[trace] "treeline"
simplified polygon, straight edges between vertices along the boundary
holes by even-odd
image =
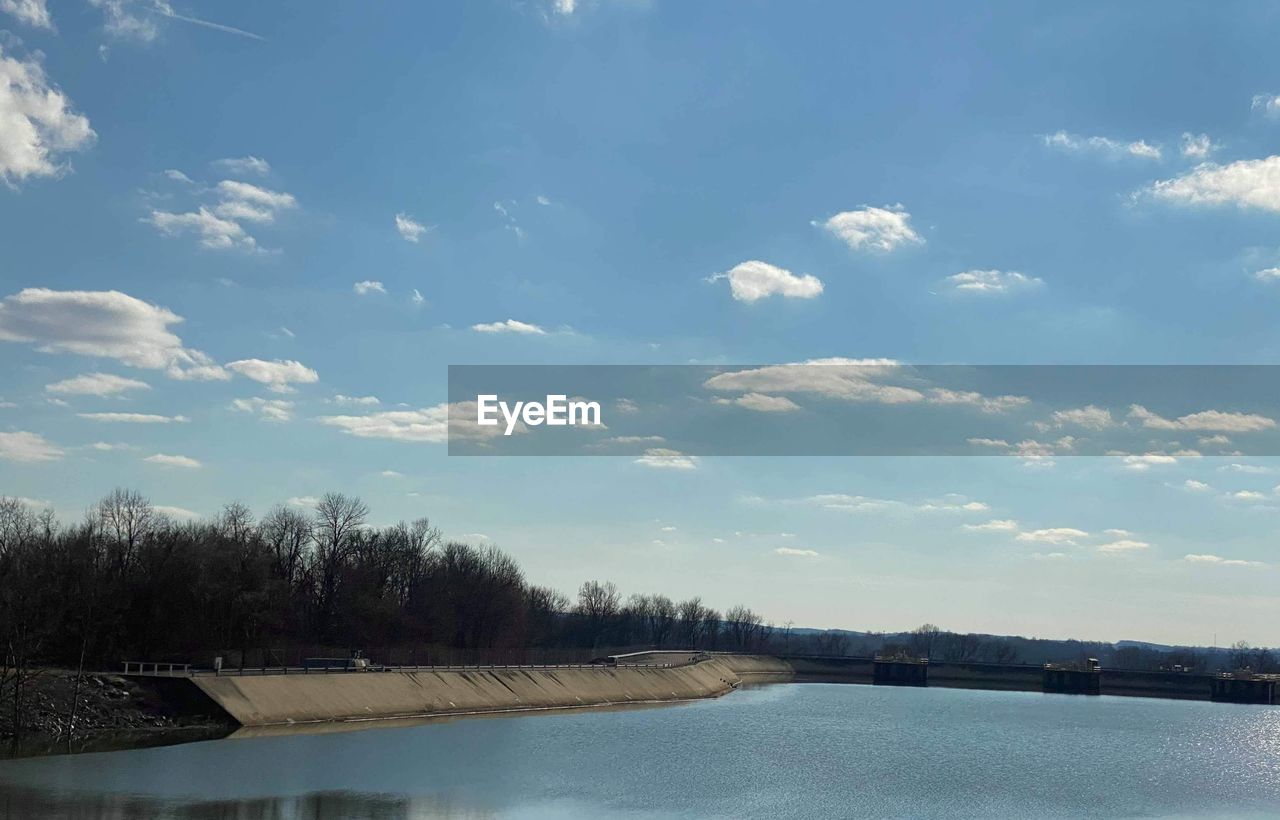
[[[136,491],[116,490],[100,501],[80,522],[67,524],[16,499],[0,498],[0,637],[4,642],[3,670],[19,670],[38,663],[113,669],[122,660],[188,662],[206,666],[219,654],[230,665],[289,665],[309,654],[363,650],[377,662],[584,660],[604,651],[628,647],[674,647],[752,651],[764,649],[771,628],[745,605],[719,612],[696,598],[677,602],[661,594],[623,596],[612,582],[586,581],[572,599],[558,590],[529,583],[515,559],[497,548],[449,541],[426,519],[384,527],[368,526],[369,508],[357,498],[330,492],[308,510],[279,505],[258,519],[243,503],[229,503],[211,520],[179,522],[159,511]]]

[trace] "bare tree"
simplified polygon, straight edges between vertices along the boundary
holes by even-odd
[[[156,513],[148,500],[136,491],[117,488],[100,501],[97,508],[97,521],[102,535],[107,541],[111,562],[118,573],[123,574],[132,563],[143,540],[150,532],[156,522]]]
[[[584,582],[579,589],[576,611],[585,619],[588,632],[593,647],[597,646],[610,622],[619,615],[620,597],[616,585],[611,582],[593,581]]]
[[[939,647],[939,640],[943,632],[938,626],[930,623],[925,623],[911,632],[908,641],[908,647],[920,658],[933,659],[936,651]]]

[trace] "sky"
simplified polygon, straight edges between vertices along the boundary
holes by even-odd
[[[447,455],[442,417],[449,364],[631,364],[770,365],[831,359],[929,364],[1274,364],[1280,353],[1280,61],[1274,46],[1280,12],[1273,4],[878,4],[589,0],[479,0],[465,3],[281,4],[147,0],[0,0],[0,490],[75,519],[114,486],[134,487],[179,520],[212,515],[230,499],[263,511],[337,490],[364,497],[378,525],[427,515],[452,538],[498,545],[518,558],[531,580],[572,592],[585,578],[613,579],[625,593],[698,594],[716,608],[745,602],[777,624],[900,631],[927,621],[958,631],[1176,643],[1280,645],[1280,459],[1233,455],[1230,397],[1187,395],[1186,406],[1151,408],[1185,432],[1180,449],[1119,458],[1010,450],[1008,457],[712,457],[672,451],[612,457],[471,458]]]

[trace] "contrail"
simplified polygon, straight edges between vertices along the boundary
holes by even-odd
[[[264,42],[266,38],[251,32],[225,25],[201,19],[178,14],[169,9],[157,8],[158,13],[166,17],[190,23],[220,31],[241,36]]]

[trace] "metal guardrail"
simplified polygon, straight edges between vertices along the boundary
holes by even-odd
[[[605,664],[580,663],[570,664],[474,664],[452,665],[369,665],[362,668],[352,667],[332,667],[278,666],[211,669],[207,668],[194,668],[190,664],[125,661],[123,674],[153,677],[192,677],[345,674],[392,672],[480,671],[510,669],[604,669],[627,668],[672,668],[683,664],[655,664],[633,663]]]

